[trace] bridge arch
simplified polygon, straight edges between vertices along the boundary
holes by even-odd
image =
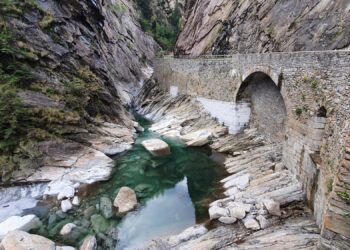
[[[285,134],[287,118],[287,110],[285,101],[283,95],[280,90],[281,86],[281,78],[277,75],[271,74],[271,71],[254,71],[245,77],[236,91],[235,98],[236,102],[249,102],[251,106],[251,115],[249,123],[251,127],[255,127],[271,141],[276,141],[281,142],[285,139]]]

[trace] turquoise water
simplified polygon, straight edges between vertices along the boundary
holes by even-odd
[[[80,193],[87,194],[80,207],[64,218],[59,218],[58,222],[48,224],[43,231],[58,242],[75,245],[86,235],[95,233],[84,214],[89,206],[96,206],[102,196],[108,197],[112,202],[116,196],[120,187],[127,186],[135,190],[140,204],[135,211],[129,213],[124,217],[114,216],[106,220],[102,218],[100,223],[102,228],[98,235],[99,244],[105,249],[115,248],[116,243],[116,249],[134,249],[151,240],[164,236],[177,233],[197,223],[205,222],[208,218],[208,204],[221,193],[219,181],[223,176],[223,168],[212,160],[210,151],[205,148],[187,148],[180,140],[162,137],[147,130],[139,135],[133,149],[115,158],[116,164],[112,179],[106,182],[88,187]],[[140,145],[142,141],[151,138],[161,138],[171,146],[171,155],[159,157],[153,156]],[[79,224],[80,232],[75,238],[58,236],[58,229],[68,222],[73,222]],[[147,120],[141,119],[140,122],[146,129],[150,124]],[[93,213],[100,214],[97,208]]]

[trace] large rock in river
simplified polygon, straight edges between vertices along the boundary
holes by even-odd
[[[119,191],[114,201],[114,206],[118,209],[118,213],[123,214],[128,212],[134,209],[137,205],[137,199],[136,194],[133,190],[128,187],[122,187]]]
[[[30,234],[26,232],[22,231],[15,231],[8,233],[2,241],[1,243],[3,247],[4,250],[29,250],[27,249],[36,250],[54,250],[56,249],[55,244],[54,242],[44,237],[38,235]]]
[[[35,215],[27,215],[22,217],[20,216],[12,216],[10,217],[6,220],[1,223],[0,224],[0,239],[4,238],[6,234],[12,231],[20,230],[23,231],[30,231],[28,230],[39,228],[42,224],[38,217]]]
[[[151,140],[146,140],[142,142],[142,144],[152,155],[157,156],[167,155],[170,154],[170,149],[169,145],[165,142],[159,139],[149,139]]]

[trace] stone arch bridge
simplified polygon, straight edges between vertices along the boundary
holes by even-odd
[[[339,197],[340,192],[350,195],[350,51],[315,51],[313,52],[291,52],[252,54],[238,54],[227,56],[208,56],[197,58],[159,58],[154,61],[154,77],[163,88],[168,89],[174,96],[178,93],[185,94],[201,99],[217,102],[229,102],[234,103],[245,97],[250,97],[256,117],[256,125],[268,128],[274,128],[278,120],[283,126],[282,136],[277,138],[283,145],[283,163],[303,184],[306,200],[314,211],[315,218],[325,237],[350,239],[350,204]],[[228,113],[221,112],[225,116],[236,115]],[[270,134],[276,134],[273,129]],[[255,120],[250,117],[250,121]]]

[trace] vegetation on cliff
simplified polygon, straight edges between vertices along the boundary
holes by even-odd
[[[175,45],[180,29],[181,13],[179,4],[177,1],[173,11],[167,23],[163,21],[158,17],[155,14],[151,9],[149,1],[140,0],[136,0],[137,3],[141,11],[141,16],[140,20],[139,20],[143,30],[149,33],[159,43],[163,50],[168,51],[168,52],[172,51]]]
[[[97,83],[96,76],[87,65],[76,72],[67,72],[63,90],[54,89],[48,84],[37,79],[31,72],[42,55],[25,43],[12,27],[8,23],[6,17],[15,17],[22,12],[22,8],[36,8],[37,6],[31,1],[20,2],[8,0],[1,2],[0,12],[3,17],[0,21],[0,132],[0,177],[3,182],[7,180],[16,168],[31,167],[39,167],[40,163],[37,161],[40,155],[37,146],[37,142],[48,139],[61,137],[64,133],[63,125],[86,127],[86,120],[90,115],[97,116],[98,112],[94,107],[99,101],[98,95],[101,90]],[[26,91],[39,92],[61,105],[53,106],[27,105],[19,95]],[[47,16],[43,14],[43,20]]]

